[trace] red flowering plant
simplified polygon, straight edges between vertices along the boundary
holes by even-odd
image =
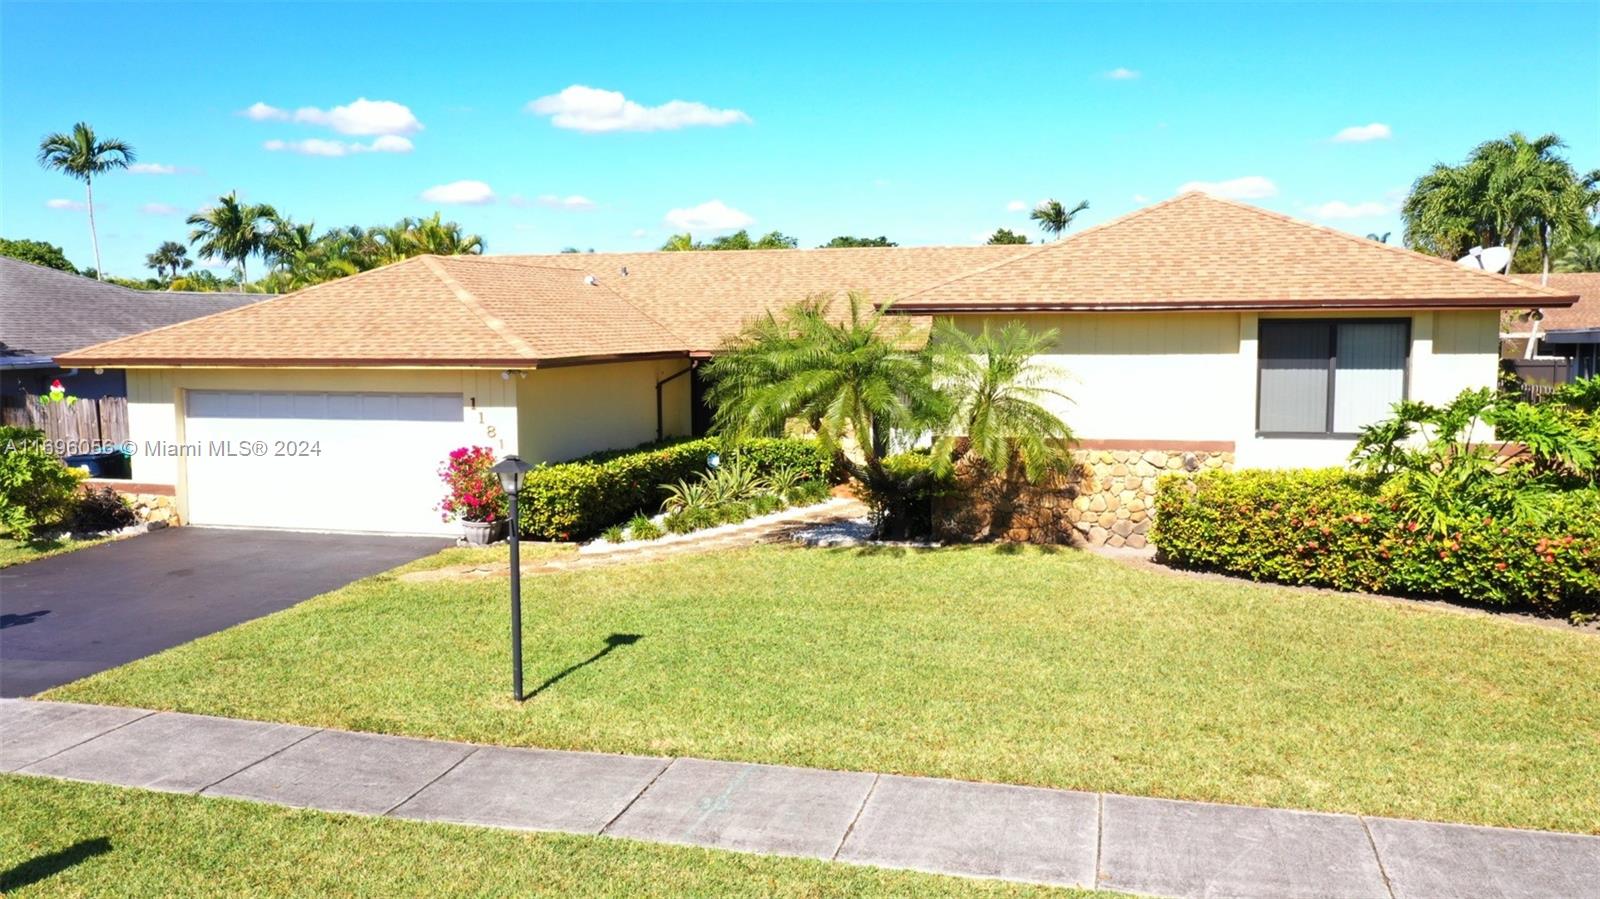
[[[490,470],[496,461],[493,451],[487,447],[462,447],[451,452],[448,459],[440,468],[439,474],[448,491],[437,507],[445,521],[455,519],[466,522],[493,522],[505,519],[506,495],[499,483],[498,477]]]

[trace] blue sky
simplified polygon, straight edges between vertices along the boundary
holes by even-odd
[[[1400,230],[1394,209],[1409,182],[1435,160],[1457,161],[1477,142],[1515,130],[1560,133],[1579,168],[1600,166],[1600,0],[1540,4],[812,5],[258,4],[4,3],[0,16],[0,234],[57,242],[78,265],[92,264],[80,185],[33,162],[39,137],[82,120],[137,147],[141,162],[173,170],[106,176],[96,191],[102,250],[109,273],[142,277],[144,253],[187,233],[182,217],[228,189],[320,226],[379,223],[439,210],[487,239],[490,252],[652,249],[688,223],[699,237],[745,222],[752,231],[783,230],[812,247],[838,234],[885,235],[904,244],[970,244],[1000,225],[1036,235],[1023,208],[1045,197],[1091,201],[1077,228],[1167,197],[1189,182],[1208,182],[1251,203],[1361,233]]]

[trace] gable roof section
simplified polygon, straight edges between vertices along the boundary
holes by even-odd
[[[141,291],[0,256],[0,356],[56,356],[82,346],[121,337],[254,303],[266,298],[259,294]]]
[[[421,256],[356,276],[332,281],[251,306],[78,350],[63,358],[76,364],[351,365],[431,365],[535,367],[538,363],[685,352],[683,342],[605,287],[588,284],[577,270],[511,265],[470,257]]]
[[[1600,272],[1582,273],[1553,273],[1549,275],[1548,288],[1558,292],[1578,295],[1578,303],[1566,308],[1550,308],[1545,311],[1545,316],[1540,325],[1541,332],[1600,329]],[[1516,316],[1516,331],[1528,331],[1527,314]],[[1534,274],[1516,276],[1518,280],[1535,285],[1539,284],[1541,276]]]
[[[903,297],[897,307],[902,312],[947,312],[1206,309],[1501,308],[1570,305],[1574,297],[1327,228],[1200,193],[1187,193],[1043,246],[1023,256],[970,272]]]

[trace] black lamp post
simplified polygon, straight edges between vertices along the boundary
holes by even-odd
[[[511,639],[514,698],[519,702],[523,700],[520,588],[520,574],[518,498],[524,474],[534,467],[515,455],[509,455],[491,467],[509,498],[510,581],[511,609]]]

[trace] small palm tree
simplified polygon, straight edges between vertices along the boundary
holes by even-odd
[[[156,251],[146,256],[147,267],[154,269],[160,279],[169,280],[177,277],[179,273],[192,267],[193,261],[187,257],[187,246],[174,241],[164,241]]]
[[[661,248],[662,251],[691,251],[697,248],[690,232],[671,235]]]
[[[1058,240],[1069,227],[1077,214],[1089,208],[1088,201],[1081,201],[1069,210],[1060,202],[1053,199],[1042,201],[1032,212],[1029,217],[1040,226],[1042,230]]]
[[[1072,471],[1074,465],[1070,451],[1072,429],[1051,409],[1070,402],[1069,396],[1054,387],[1065,375],[1056,367],[1035,361],[1054,347],[1058,334],[1054,329],[1034,332],[1016,320],[997,329],[986,322],[979,333],[969,332],[944,319],[935,325],[932,341],[934,383],[950,398],[954,411],[947,435],[935,446],[934,461],[955,458],[955,442],[958,436],[967,440],[966,458],[984,462],[992,469],[1004,471],[1015,458],[1031,483]]]
[[[52,133],[41,140],[37,156],[39,164],[47,169],[59,171],[84,182],[86,189],[86,203],[97,278],[104,279],[94,216],[93,177],[117,169],[124,169],[136,159],[135,151],[128,143],[115,139],[99,140],[92,127],[86,123],[80,122],[74,125],[71,133]]]
[[[274,208],[264,204],[239,203],[235,191],[219,198],[216,205],[189,216],[186,221],[194,227],[190,235],[190,242],[197,245],[197,256],[206,259],[219,258],[235,265],[238,275],[238,290],[243,293],[247,275],[246,263],[249,256],[264,251],[272,222],[279,218]]]
[[[481,255],[486,247],[482,237],[465,233],[461,225],[455,222],[442,222],[440,212],[435,212],[432,217],[414,222],[404,240],[413,254],[454,255]]]

